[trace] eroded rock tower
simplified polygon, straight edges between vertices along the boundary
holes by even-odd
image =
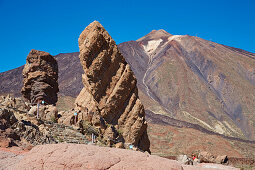
[[[138,96],[138,89],[136,85],[137,81],[133,72],[118,49],[116,44],[109,34],[99,22],[94,21],[82,32],[79,38],[80,60],[85,73],[82,76],[84,87],[78,96],[75,102],[76,106],[76,109],[80,111],[79,117],[91,121],[93,125],[97,125],[102,127],[102,122],[105,122],[113,127],[122,134],[125,143],[129,143],[145,151],[149,151],[150,144],[147,133],[147,123],[145,120],[145,110]],[[104,133],[110,133],[107,128]]]
[[[23,86],[21,92],[24,98],[31,103],[34,104],[43,100],[48,104],[52,104],[55,105],[57,101],[57,94],[59,90],[58,85],[58,67],[57,62],[53,56],[46,52],[35,50],[31,50],[27,57],[26,62],[26,64],[23,70]]]

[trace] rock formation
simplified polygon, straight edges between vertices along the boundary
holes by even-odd
[[[47,136],[43,134],[43,133],[39,131],[39,127],[29,121],[23,120],[18,120],[15,114],[17,115],[19,111],[16,111],[10,108],[5,107],[1,107],[3,108],[0,108],[0,147],[4,147],[19,146],[22,148],[34,145],[49,143],[54,143],[54,140],[52,140],[52,137]]]
[[[56,107],[51,105],[47,105],[40,107],[40,115],[42,119],[37,119],[34,115],[36,111],[36,106],[34,106],[29,110],[27,103],[20,98],[15,98],[8,96],[0,96],[0,147],[8,147],[17,146],[23,149],[30,148],[36,145],[44,144],[49,143],[62,143],[60,142],[73,143],[88,144],[88,140],[86,136],[81,133],[76,129],[70,126],[67,126],[55,123]]]
[[[36,116],[37,114],[37,109],[39,111],[39,116],[41,120],[56,122],[58,121],[58,110],[56,106],[50,105],[40,105],[39,109],[36,108],[38,107],[36,106],[32,106],[28,113],[29,116]]]
[[[208,152],[204,151],[203,151],[199,153],[198,157],[200,160],[200,162],[210,163],[214,163],[223,164],[228,162],[228,158],[227,155],[221,155],[215,156]]]
[[[24,98],[30,102],[35,104],[36,103],[43,100],[48,104],[56,104],[57,100],[57,94],[59,90],[58,87],[58,67],[57,62],[53,56],[46,52],[34,50],[31,50],[28,56],[27,57],[26,64],[23,70],[23,86],[21,92]]]
[[[5,150],[0,150],[0,169],[5,169],[9,170],[18,169],[36,169],[40,170],[47,169],[74,169],[78,170],[83,169],[104,170],[108,169],[112,170],[129,169],[139,170],[142,169],[159,170],[157,169],[180,170],[237,170],[238,168],[227,166],[215,164],[200,164],[196,166],[188,165],[182,165],[178,162],[174,160],[165,159],[158,156],[146,154],[147,153],[136,152],[129,150],[120,149],[105,147],[100,147],[91,145],[73,144],[54,144],[48,145],[42,145],[36,146],[30,151],[25,153],[9,152]]]
[[[85,73],[82,76],[84,87],[78,96],[75,102],[76,106],[76,109],[80,111],[79,115],[79,119],[85,119],[89,121],[94,125],[100,126],[103,130],[106,122],[108,128],[104,131],[114,137],[114,131],[118,131],[123,137],[123,142],[131,144],[145,151],[149,151],[150,143],[147,134],[147,123],[145,120],[145,113],[144,108],[138,96],[138,90],[136,85],[137,81],[134,74],[115,44],[115,42],[104,28],[99,22],[94,21],[82,32],[79,38],[80,60]]]

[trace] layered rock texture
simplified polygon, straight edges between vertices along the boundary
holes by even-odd
[[[32,49],[27,57],[26,64],[23,70],[23,86],[21,92],[24,98],[30,102],[31,103],[36,103],[43,100],[48,104],[55,104],[57,101],[57,94],[59,90],[58,87],[58,67],[57,62],[53,56],[46,52],[34,50],[33,51]]]
[[[145,113],[144,108],[138,96],[138,89],[136,86],[137,81],[134,74],[122,55],[119,51],[117,46],[112,38],[99,22],[94,21],[82,32],[79,38],[79,43],[80,53],[79,57],[85,73],[82,77],[84,87],[78,96],[75,102],[76,108],[81,112],[80,115],[85,114],[84,118],[88,118],[91,113],[91,121],[93,125],[101,124],[99,125],[102,126],[102,121],[111,126],[111,128],[106,128],[105,133],[110,134],[116,129],[123,138],[123,142],[132,144],[145,151],[149,151],[150,143],[147,134],[147,124],[145,120]]]
[[[132,169],[136,170],[144,169],[159,170],[157,169],[180,170],[225,170],[237,170],[237,168],[222,165],[212,164],[200,164],[196,166],[181,165],[180,163],[176,161],[163,158],[156,156],[134,151],[128,150],[104,147],[101,147],[90,145],[62,144],[53,144],[49,145],[40,145],[33,148],[30,152],[23,154],[19,154],[11,152],[1,151],[0,149],[0,169],[39,169],[37,170],[45,169],[83,169],[104,170],[108,169],[113,170],[128,169]]]

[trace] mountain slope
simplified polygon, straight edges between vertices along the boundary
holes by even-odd
[[[198,124],[209,130],[225,135],[251,139],[255,139],[255,109],[252,104],[255,100],[255,76],[254,72],[255,64],[254,54],[245,51],[204,40],[200,38],[186,35],[167,35],[161,31],[154,31],[142,38],[132,43],[126,42],[119,45],[119,47],[129,63],[148,60],[147,64],[141,64],[141,68],[137,69],[135,66],[140,63],[135,63],[131,64],[135,74],[139,76],[138,82],[142,90],[141,98],[145,103],[145,107],[155,113],[160,113],[185,121]]]
[[[222,45],[196,37],[185,35],[172,35],[162,30],[154,31],[136,41],[132,41],[121,43],[118,47],[123,54],[126,60],[131,66],[138,80],[139,95],[146,109],[147,110],[157,114],[162,114],[180,120],[199,125],[211,131],[228,136],[232,136],[251,140],[255,140],[255,108],[253,107],[255,99],[255,54],[239,49]],[[59,95],[76,97],[82,88],[81,76],[83,72],[80,63],[77,53],[69,53],[67,54],[60,54],[56,56],[59,66]],[[22,85],[22,76],[21,74],[23,66],[0,74],[0,94],[4,94],[11,93],[15,95],[20,95],[20,89]]]

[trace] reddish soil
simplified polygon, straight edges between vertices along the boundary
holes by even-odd
[[[153,154],[157,154],[163,156],[175,156],[181,154],[185,154],[190,155],[193,153],[198,153],[202,151],[207,151],[214,155],[228,155],[229,157],[242,158],[255,158],[255,144],[249,144],[242,142],[229,140],[217,135],[212,135],[206,134],[200,131],[190,128],[181,128],[170,126],[166,126],[153,124],[149,124],[148,131],[149,136],[151,143],[151,150]]]

